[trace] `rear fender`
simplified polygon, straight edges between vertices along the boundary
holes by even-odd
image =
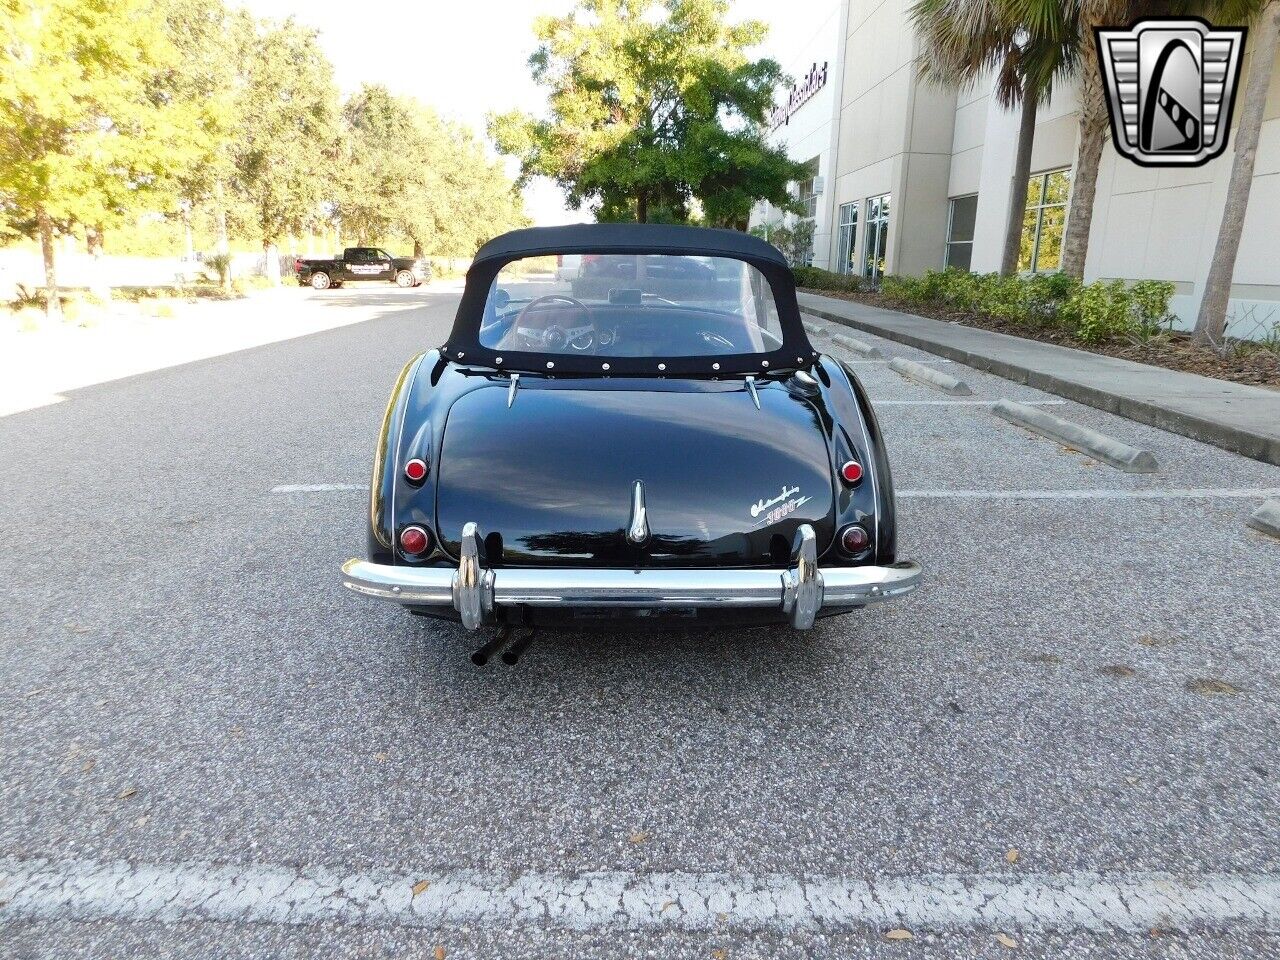
[[[469,372],[452,364],[435,349],[413,358],[401,373],[392,392],[378,441],[371,488],[369,542],[369,557],[373,562],[420,566],[439,565],[450,562],[440,548],[436,521],[436,491],[445,421],[453,402],[462,394],[490,383],[500,375]],[[395,550],[400,531],[414,524],[431,531],[434,546],[427,554],[410,560]],[[415,485],[404,477],[404,464],[412,458],[422,458],[429,470],[423,483]]]
[[[396,562],[395,544],[397,533],[395,515],[397,498],[408,485],[403,479],[401,454],[406,418],[410,407],[418,372],[424,363],[430,364],[439,357],[437,351],[415,356],[403,369],[393,387],[380,430],[375,452],[371,482],[370,521],[368,536],[368,557],[373,562],[391,564]]]
[[[837,498],[838,522],[841,527],[851,522],[861,522],[872,532],[875,548],[872,555],[866,562],[887,565],[896,561],[896,518],[892,478],[887,454],[879,426],[865,389],[851,368],[831,357],[823,355],[816,364],[825,404],[834,421],[832,428],[832,449],[837,488],[843,488],[843,494]],[[850,452],[864,468],[864,480],[854,488],[845,488],[838,478],[839,468]],[[835,546],[827,554],[837,555]]]

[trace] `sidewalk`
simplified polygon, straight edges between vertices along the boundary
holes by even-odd
[[[802,312],[894,340],[1072,400],[1274,464],[1280,464],[1280,391],[1247,386],[1152,366],[824,296],[800,292],[799,299]]]

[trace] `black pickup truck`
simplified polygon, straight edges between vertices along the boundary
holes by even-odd
[[[329,260],[313,259],[296,259],[293,265],[300,285],[309,285],[317,290],[338,287],[347,282],[364,281],[392,282],[403,288],[415,287],[431,279],[431,264],[424,258],[393,257],[381,248],[353,247],[345,249],[341,257]]]

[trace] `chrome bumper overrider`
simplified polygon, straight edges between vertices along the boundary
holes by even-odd
[[[482,542],[474,522],[464,525],[458,568],[422,568],[379,564],[351,558],[342,566],[343,584],[354,592],[411,606],[451,607],[458,612],[465,627],[473,631],[489,620],[497,606],[676,608],[779,608],[797,629],[808,629],[822,608],[858,606],[906,594],[919,587],[922,572],[917,564],[906,562],[885,566],[817,568],[816,534],[808,523],[797,529],[790,569],[703,569],[487,568],[483,561]]]

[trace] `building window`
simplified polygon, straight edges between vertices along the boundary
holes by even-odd
[[[1030,180],[1018,264],[1018,271],[1049,272],[1060,269],[1068,201],[1071,183],[1069,169],[1034,175]]]
[[[815,219],[817,211],[818,195],[814,190],[814,181],[811,177],[809,180],[803,181],[799,184],[798,201],[801,209],[799,215],[802,219]]]
[[[863,275],[873,282],[877,282],[884,272],[891,195],[883,195],[867,199],[865,255]]]
[[[860,205],[857,201],[840,205],[839,212],[837,256],[835,267],[840,274],[850,274],[855,272],[855,257],[857,233],[857,224]]]
[[[807,170],[806,177],[798,182],[796,195],[800,208],[798,215],[803,219],[816,219],[818,200],[820,193],[818,179],[819,159],[815,157],[805,163]]]
[[[976,194],[951,199],[945,263],[945,267],[969,271],[971,267],[971,257],[978,196]]]

